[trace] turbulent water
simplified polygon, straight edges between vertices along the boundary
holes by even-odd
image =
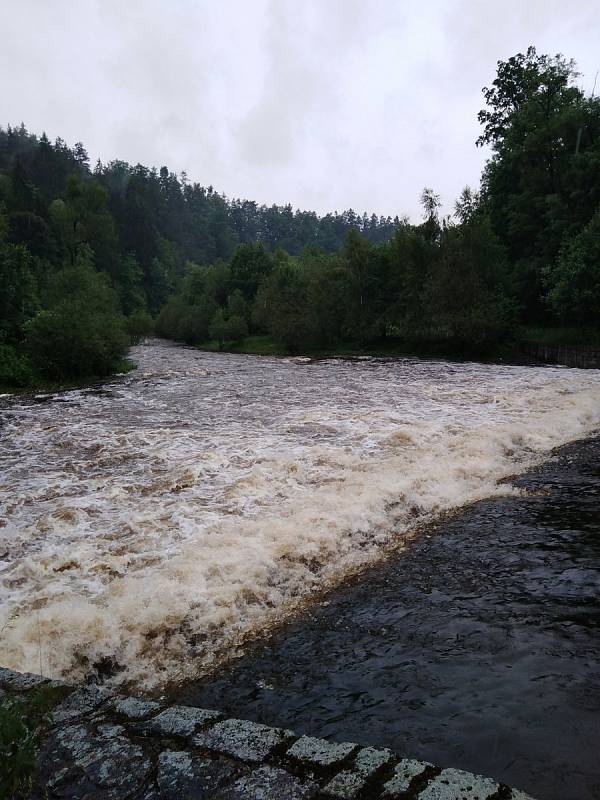
[[[401,546],[417,523],[480,498],[512,491],[498,480],[540,461],[550,448],[588,433],[600,425],[600,382],[596,371],[378,359],[308,361],[206,353],[153,341],[132,351],[139,369],[102,387],[19,401],[5,399],[0,430],[0,664],[76,680],[109,666],[114,680],[149,688],[199,674],[233,652],[247,634],[262,629],[350,571],[379,557],[387,546]]]

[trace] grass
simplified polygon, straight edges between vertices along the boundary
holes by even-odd
[[[23,696],[5,695],[0,702],[0,797],[10,800],[19,800],[29,795],[41,733],[48,721],[50,712],[64,697],[70,690],[66,687],[48,685],[32,689]]]

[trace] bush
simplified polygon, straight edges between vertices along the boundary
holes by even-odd
[[[192,344],[198,343],[206,340],[209,333],[209,324],[215,312],[215,303],[210,298],[202,297],[196,303],[187,303],[180,295],[172,298],[161,310],[156,321],[156,331],[158,335]]]
[[[215,314],[211,322],[209,331],[211,338],[216,339],[219,344],[219,348],[222,350],[226,341],[230,341],[234,342],[238,341],[248,333],[247,323],[243,317],[234,314],[226,319],[223,309],[219,308]]]
[[[154,327],[154,323],[152,318],[148,312],[143,310],[138,310],[125,319],[126,329],[133,344],[139,343],[144,337],[152,335]]]
[[[8,345],[0,345],[0,385],[22,387],[29,386],[33,381],[33,374],[30,362],[26,356],[17,352],[14,348]]]
[[[17,246],[0,242],[0,340],[12,344],[18,343],[22,336],[22,328],[25,322],[33,316],[39,309],[36,280],[34,276],[33,260],[28,250],[22,245]]]
[[[548,291],[547,300],[557,318],[563,322],[575,321],[580,325],[589,325],[597,328],[600,320],[600,208],[585,227],[577,236],[564,240],[559,256],[555,264],[545,270],[544,278]]]
[[[41,374],[48,378],[58,380],[89,376],[100,376],[110,374],[115,363],[127,350],[128,338],[121,320],[117,315],[93,310],[83,304],[65,301],[51,310],[42,312],[26,325],[26,345],[34,364]]]
[[[75,265],[64,268],[51,277],[48,288],[48,307],[24,325],[26,348],[35,367],[47,378],[60,380],[91,376],[102,376],[110,373],[114,364],[125,352],[129,344],[123,317],[119,312],[116,294],[110,287],[108,277],[95,271],[85,252]]]

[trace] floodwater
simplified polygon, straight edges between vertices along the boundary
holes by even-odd
[[[332,360],[317,362],[208,353],[155,341],[133,350],[138,370],[98,387],[30,398],[4,398],[0,426],[0,664],[78,681],[94,675],[149,691],[203,674],[234,656],[250,633],[260,635],[323,591],[381,558],[388,549],[413,548],[410,531],[444,513],[484,498],[519,494],[519,490],[499,480],[541,462],[552,447],[592,432],[600,423],[600,382],[595,371],[404,360]]]
[[[249,649],[239,661],[203,680],[187,684],[171,696],[181,702],[223,709],[231,714],[316,735],[393,748],[402,754],[490,776],[526,791],[540,800],[597,800],[600,796],[600,510],[600,441],[599,437],[566,446],[539,468],[515,481],[524,493],[518,497],[483,500],[448,521],[436,524],[416,537],[409,548],[364,571],[358,579],[330,592],[322,602]]]

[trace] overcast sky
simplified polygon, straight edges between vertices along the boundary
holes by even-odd
[[[426,184],[441,193],[447,211],[465,183],[476,186],[486,153],[473,145],[479,131],[476,115],[482,104],[481,87],[493,80],[496,63],[535,43],[539,52],[562,53],[577,60],[584,89],[591,90],[600,62],[600,6],[593,0],[302,0],[0,0],[0,125],[25,123],[30,131],[85,144],[93,160],[115,158],[186,171],[189,178],[232,196],[323,211],[349,209],[419,218],[418,196]]]

